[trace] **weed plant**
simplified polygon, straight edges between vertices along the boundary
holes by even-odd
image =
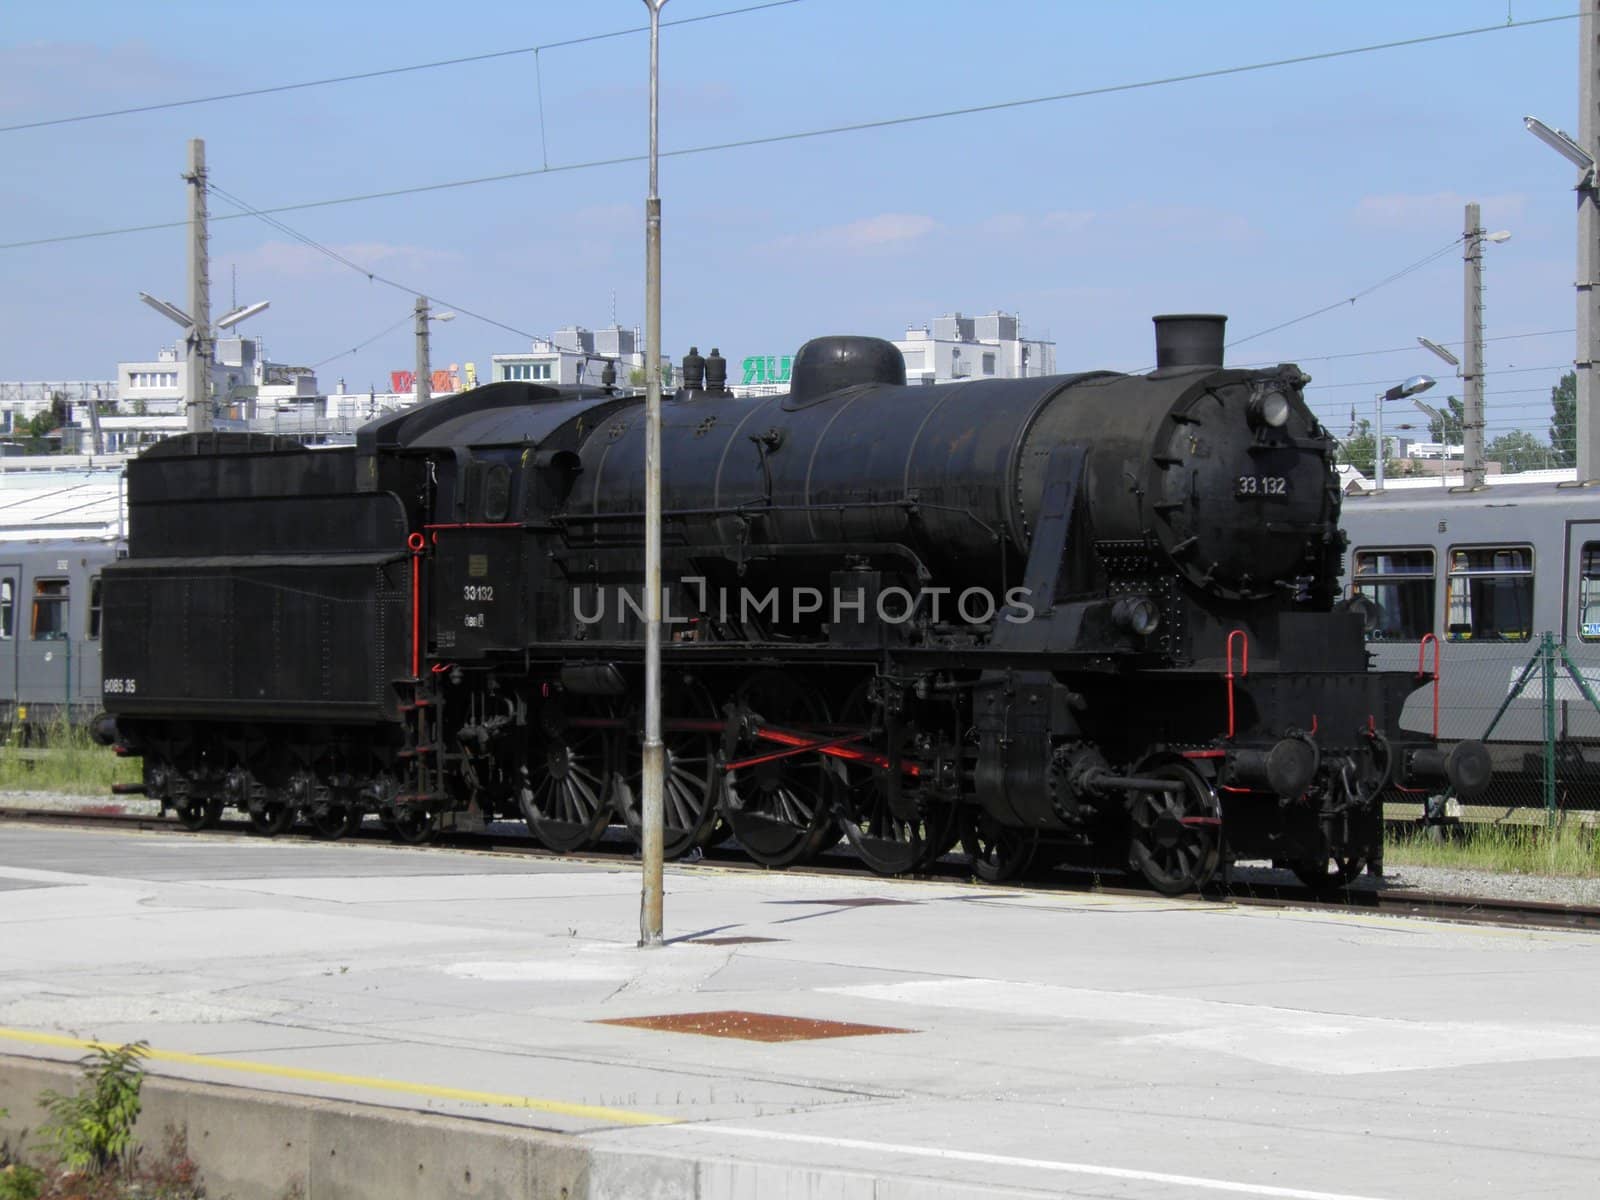
[[[184,1132],[169,1127],[162,1152],[148,1155],[134,1140],[133,1129],[141,1108],[140,1094],[144,1075],[138,1064],[149,1051],[145,1043],[139,1042],[117,1047],[99,1046],[79,1063],[83,1075],[75,1092],[68,1094],[47,1090],[38,1099],[49,1117],[40,1130],[39,1162],[26,1163],[0,1145],[0,1200],[205,1200],[205,1189],[197,1168],[188,1155]]]
[[[1469,825],[1388,836],[1385,854],[1385,865],[1454,868],[1518,874],[1591,878],[1600,876],[1600,832],[1590,825],[1573,823],[1558,825],[1554,830],[1530,825]]]
[[[0,790],[56,792],[87,795],[109,795],[113,783],[135,783],[141,779],[140,759],[119,759],[110,748],[93,744],[86,727],[57,720],[44,730],[40,739],[25,739],[20,725],[14,725],[0,748]]]

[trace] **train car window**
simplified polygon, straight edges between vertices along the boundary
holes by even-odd
[[[101,576],[97,574],[90,578],[90,591],[86,635],[88,639],[94,640],[100,638],[102,611],[102,586]]]
[[[1527,641],[1531,635],[1534,579],[1532,548],[1525,546],[1501,547],[1451,548],[1449,566],[1446,635],[1450,641]]]
[[[1433,549],[1374,549],[1359,551],[1354,557],[1353,593],[1364,596],[1377,606],[1376,620],[1367,634],[1368,641],[1418,641],[1433,629],[1436,591],[1435,555]]]
[[[36,581],[32,614],[32,640],[65,640],[68,636],[68,581],[64,579],[41,579]]]
[[[8,640],[14,637],[15,623],[15,604],[14,581],[8,578],[0,581],[0,639]]]
[[[1580,616],[1579,635],[1581,642],[1600,642],[1600,542],[1590,542],[1582,547],[1580,559],[1580,576],[1579,609]]]
[[[504,521],[509,511],[511,488],[511,472],[509,467],[503,464],[495,464],[489,468],[485,476],[483,486],[483,520],[490,522]]]

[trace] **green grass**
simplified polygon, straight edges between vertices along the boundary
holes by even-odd
[[[0,789],[109,796],[113,783],[135,783],[141,779],[141,760],[117,758],[110,748],[94,745],[84,728],[58,725],[47,731],[44,745],[22,746],[15,736],[0,746]]]
[[[1600,835],[1594,827],[1574,823],[1549,831],[1540,826],[1467,826],[1440,830],[1438,839],[1422,834],[1389,834],[1385,851],[1385,866],[1419,866],[1480,870],[1505,873],[1589,878],[1600,876]]]

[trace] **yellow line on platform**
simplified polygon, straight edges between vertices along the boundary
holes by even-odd
[[[198,1066],[213,1069],[308,1082],[323,1083],[432,1098],[464,1101],[633,1126],[675,1124],[676,1118],[630,1110],[378,1078],[151,1048],[144,1056],[149,1060]],[[0,1028],[0,1040],[66,1049],[89,1050],[114,1047],[106,1043],[32,1031]]]

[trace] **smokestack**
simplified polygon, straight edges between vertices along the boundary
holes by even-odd
[[[1170,314],[1154,316],[1157,370],[1223,366],[1225,316],[1215,314]]]

